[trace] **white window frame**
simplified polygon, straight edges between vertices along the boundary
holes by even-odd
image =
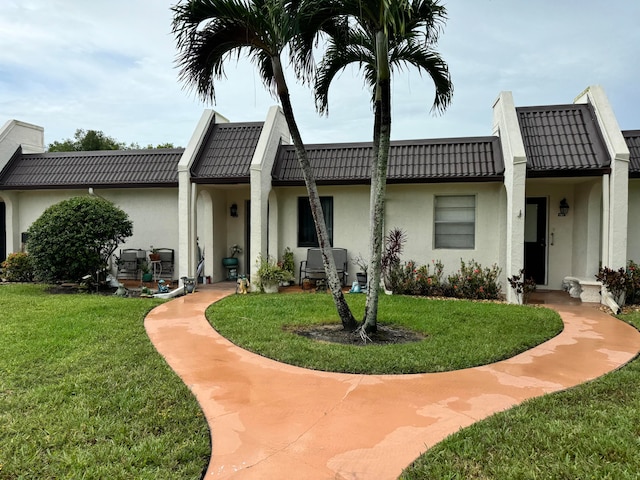
[[[434,230],[433,241],[434,249],[473,250],[475,247],[477,216],[477,196],[473,194],[469,195],[434,195]],[[457,198],[461,200],[461,206],[452,205],[452,200]],[[463,217],[469,217],[468,213],[472,213],[473,220]],[[457,229],[465,231],[465,233],[452,231]],[[442,198],[441,205],[437,205]],[[470,204],[472,199],[472,207]]]

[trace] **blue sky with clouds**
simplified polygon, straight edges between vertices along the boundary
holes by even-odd
[[[180,84],[175,66],[175,42],[170,32],[172,0],[5,0],[0,18],[0,124],[13,118],[45,127],[45,143],[72,137],[76,128],[100,130],[122,142],[145,144],[171,142],[185,147],[204,108],[213,108],[232,121],[262,121],[269,107],[276,103],[254,74],[254,66],[244,60],[227,65],[227,79],[216,82],[216,105],[206,105]],[[609,2],[579,0],[451,0],[444,2],[450,16],[437,48],[450,66],[455,89],[453,103],[444,115],[434,116],[429,113],[434,90],[429,80],[412,71],[401,71],[393,80],[393,139],[405,139],[475,136],[491,134],[491,107],[500,90],[511,90],[518,106],[570,103],[589,84],[603,85],[622,129],[640,129],[640,28],[640,3],[636,0],[613,0]],[[329,117],[320,117],[315,111],[310,89],[291,83],[292,99],[304,140],[308,143],[370,141],[373,116],[369,97],[357,70],[346,70],[330,89]]]

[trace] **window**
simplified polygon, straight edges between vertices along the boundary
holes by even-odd
[[[464,249],[473,249],[475,246],[475,208],[476,198],[472,195],[467,195],[463,196],[435,196],[435,220],[434,225],[435,239],[434,244],[435,248]]]
[[[308,197],[298,197],[298,247],[319,247],[315,226],[312,215]],[[333,245],[333,197],[320,197],[320,202],[324,213],[324,217],[328,232],[329,240],[330,244]]]

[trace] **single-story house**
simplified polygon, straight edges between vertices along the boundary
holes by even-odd
[[[524,269],[544,288],[561,290],[564,277],[593,278],[600,265],[620,268],[630,259],[640,260],[640,222],[632,223],[629,213],[640,208],[640,131],[621,131],[602,87],[592,85],[570,104],[516,107],[511,92],[501,92],[494,104],[491,136],[480,137],[392,141],[388,175],[386,228],[402,227],[408,239],[403,257],[423,264],[440,259],[448,270],[456,270],[461,259],[500,265],[503,289],[510,301],[514,299],[505,279]],[[234,123],[212,110],[204,110],[186,149],[45,153],[43,128],[13,119],[0,129],[0,259],[23,248],[23,233],[47,207],[70,196],[96,194],[112,201],[129,214],[135,231],[122,248],[147,249],[161,246],[175,250],[174,279],[194,275],[200,252],[205,252],[204,275],[218,282],[228,276],[221,259],[229,256],[232,245],[240,245],[239,272],[253,274],[259,254],[281,257],[286,246],[293,250],[296,263],[306,258],[306,249],[316,244],[304,183],[281,109],[272,106],[263,122]],[[368,252],[368,228],[370,143],[307,145],[317,180],[333,245],[348,249],[349,259]],[[355,279],[356,265],[349,265],[350,280]]]

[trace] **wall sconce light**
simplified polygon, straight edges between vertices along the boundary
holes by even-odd
[[[566,200],[566,198],[563,198],[560,202],[559,207],[560,211],[557,216],[561,216],[565,217],[568,212],[570,207]]]
[[[236,203],[233,203],[230,207],[230,216],[233,217],[238,217],[238,207]]]

